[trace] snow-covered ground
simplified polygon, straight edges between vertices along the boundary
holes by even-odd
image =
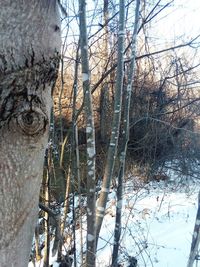
[[[128,260],[129,256],[137,258],[138,263],[137,267],[186,267],[190,249],[197,208],[197,200],[200,182],[197,180],[188,182],[172,182],[154,182],[141,186],[136,186],[134,179],[130,179],[125,183],[122,222],[123,226],[120,247],[120,262],[121,266],[128,266]],[[115,192],[111,191],[109,195],[109,200],[107,212],[104,220],[98,245],[97,260],[97,267],[106,267],[111,266],[111,261],[113,238],[113,234],[115,219]],[[77,235],[77,249],[79,249],[79,238]],[[28,267],[34,266],[30,262]],[[43,266],[38,263],[36,266]],[[57,266],[55,263],[53,266]]]
[[[139,267],[169,267],[186,266],[191,244],[192,236],[197,208],[197,199],[199,187],[199,182],[183,184],[177,184],[162,182],[153,182],[138,190],[134,190],[134,186],[130,180],[126,185],[124,196],[123,228],[122,232],[121,249],[121,264],[125,266],[129,255],[137,258]],[[114,218],[112,214],[114,207],[110,205],[110,211],[105,218],[101,235],[104,240],[99,241],[99,248],[101,248],[98,252],[97,266],[109,266],[112,252]],[[110,195],[110,203],[114,202],[113,194]],[[110,245],[105,242],[109,240]]]

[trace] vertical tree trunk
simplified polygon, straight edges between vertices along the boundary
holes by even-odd
[[[114,115],[112,125],[112,129],[111,138],[109,146],[107,158],[103,180],[102,190],[101,190],[99,199],[97,205],[96,223],[97,231],[97,241],[98,239],[105,212],[106,205],[111,181],[113,174],[114,165],[118,143],[119,130],[121,115],[122,91],[124,70],[124,52],[125,18],[125,4],[124,0],[120,0],[119,22],[118,43],[118,52],[117,65],[118,63],[117,71],[117,75],[115,92]]]
[[[41,259],[41,252],[39,238],[39,227],[41,226],[37,225],[35,228],[35,255],[36,261],[42,260]]]
[[[48,128],[51,104],[51,91],[56,79],[58,63],[58,52],[60,48],[60,30],[59,14],[56,1],[52,0],[47,1],[43,0],[16,1],[0,0],[1,11],[0,16],[0,106],[0,201],[0,266],[4,267],[8,266],[23,267],[27,266],[37,214],[37,210],[41,177],[42,179],[44,153],[48,138]]]
[[[73,155],[72,160],[72,171],[77,179],[78,181],[78,191],[80,212],[80,219],[79,217],[80,223],[80,245],[79,243],[80,251],[80,257],[81,267],[83,264],[83,245],[82,224],[82,214],[81,207],[82,209],[81,196],[81,186],[80,165],[80,156],[79,149],[78,132],[77,119],[78,121],[77,114],[77,108],[76,103],[77,105],[78,87],[78,82],[79,66],[80,58],[79,51],[80,47],[80,42],[79,40],[76,54],[76,58],[74,74],[73,93],[73,104],[72,125],[72,131],[73,135],[72,146]],[[74,263],[74,267],[76,267],[75,265]]]
[[[86,14],[86,0],[79,0],[79,6],[80,28],[80,42],[81,54],[82,72],[83,88],[85,100],[85,104],[86,126],[87,150],[87,168],[88,166],[87,175],[87,240],[86,263],[86,267],[91,267],[89,266],[95,267],[96,243],[96,229],[95,225],[96,205],[96,196],[95,165],[95,158],[96,154],[95,147],[95,140],[94,123],[93,112],[91,91],[90,84],[90,72],[89,68],[88,47],[87,33]]]
[[[135,68],[136,46],[136,42],[138,26],[139,18],[139,12],[140,0],[136,0],[135,15],[134,29],[132,39],[132,47],[130,68],[128,70],[128,85],[127,83],[125,94],[126,92],[125,104],[124,108],[123,131],[122,143],[120,147],[120,164],[118,177],[117,198],[116,216],[114,236],[114,245],[112,259],[112,265],[113,267],[117,267],[118,263],[118,258],[119,244],[121,233],[121,224],[122,208],[122,204],[123,198],[122,200],[123,190],[123,184],[125,168],[126,155],[127,151],[127,146],[129,139],[129,120],[130,114],[129,116],[130,106],[133,77]]]
[[[50,232],[49,234],[50,227],[49,220],[49,216],[48,212],[45,212],[44,219],[44,233],[45,239],[44,241],[45,245],[44,250],[44,254],[43,267],[48,267],[49,265],[49,261],[50,243]],[[48,151],[48,157],[46,165],[46,170],[44,182],[44,204],[48,209],[49,207],[49,191],[50,179],[51,153],[51,148],[49,148]]]
[[[194,229],[193,234],[191,246],[190,253],[187,265],[187,267],[193,267],[195,259],[196,255],[197,257],[199,247],[200,239],[200,192],[199,190],[198,199],[198,206]]]
[[[109,138],[108,135],[110,127],[110,111],[109,113],[110,105],[110,100],[109,102],[110,95],[108,83],[108,76],[104,81],[101,88],[100,95],[100,130],[101,140],[103,143],[107,143]],[[103,38],[102,43],[103,41],[101,63],[102,73],[105,72],[105,69],[108,68],[109,53],[108,48],[109,37],[108,22],[109,17],[108,4],[108,0],[104,0],[103,16],[104,32],[102,39]]]
[[[65,171],[66,181],[65,197],[64,202],[63,214],[61,219],[59,223],[60,223],[60,233],[59,233],[62,238],[60,241],[57,237],[57,240],[58,244],[55,244],[54,253],[52,252],[53,255],[55,255],[57,251],[57,262],[61,262],[62,258],[62,249],[64,237],[64,233],[66,222],[67,214],[69,209],[69,205],[70,189],[71,189],[70,182],[71,175],[70,166],[68,170],[69,171]],[[58,247],[58,251],[56,250]]]

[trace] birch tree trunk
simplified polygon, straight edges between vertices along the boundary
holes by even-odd
[[[98,239],[105,212],[111,180],[112,179],[115,160],[117,150],[118,142],[119,131],[121,116],[122,93],[124,70],[124,52],[125,18],[125,0],[120,0],[119,22],[118,41],[118,47],[117,70],[117,74],[115,92],[114,114],[113,118],[111,138],[109,146],[107,158],[103,180],[102,188],[100,194],[97,205],[96,224],[97,230],[96,234]]]
[[[95,147],[95,136],[94,125],[93,112],[91,91],[90,84],[90,72],[89,67],[88,46],[87,35],[86,12],[86,0],[79,0],[79,6],[80,28],[80,44],[81,54],[82,74],[84,97],[84,104],[86,119],[86,127],[87,149],[87,164],[88,168],[87,173],[87,240],[86,263],[86,267],[95,267],[96,243],[96,229],[95,225],[96,205],[96,196],[95,165],[95,158],[96,154]]]
[[[192,239],[191,247],[188,261],[187,266],[188,267],[193,267],[196,256],[198,256],[198,252],[200,240],[200,192],[199,190],[198,197],[198,207],[196,217],[194,229]]]
[[[73,164],[72,162],[72,167],[74,174],[75,177],[77,177],[78,183],[78,194],[80,211],[82,207],[81,200],[81,185],[80,164],[80,156],[79,149],[78,132],[77,119],[78,121],[77,114],[77,105],[78,99],[77,101],[78,93],[78,83],[79,67],[80,57],[79,52],[79,48],[80,42],[78,42],[78,44],[76,56],[75,68],[74,73],[73,94],[73,104],[72,125],[72,130],[73,134],[72,145],[72,150],[74,153],[72,158]],[[82,211],[81,211],[79,221],[80,219],[80,242],[79,246],[80,250],[80,257],[81,267],[83,264],[83,245],[82,224]],[[74,263],[74,267],[76,267],[75,265]]]
[[[100,128],[101,140],[104,144],[108,143],[108,139],[109,139],[108,135],[110,126],[110,117],[109,106],[110,104],[109,97],[110,91],[109,93],[108,78],[109,80],[108,76],[104,81],[101,88],[100,95]],[[109,50],[109,46],[108,44],[109,40],[109,36],[108,21],[109,17],[108,4],[108,0],[104,0],[103,15],[104,32],[102,38],[102,51],[101,64],[102,72],[105,72],[109,65],[108,63],[109,53],[108,48]]]
[[[126,94],[124,110],[123,129],[122,134],[123,132],[122,143],[120,149],[120,164],[118,177],[117,198],[116,216],[114,236],[114,245],[112,259],[112,265],[113,267],[118,266],[118,258],[119,244],[121,233],[121,224],[122,208],[122,204],[123,198],[122,200],[123,192],[123,184],[125,169],[126,156],[127,150],[127,146],[129,139],[129,116],[131,96],[132,86],[135,67],[136,47],[136,43],[138,27],[139,17],[139,12],[140,0],[136,0],[135,17],[134,28],[132,38],[131,58],[130,67],[128,71],[128,81],[125,92]]]
[[[47,209],[49,209],[50,195],[49,196],[50,186],[51,172],[52,172],[51,168],[52,164],[52,149],[51,144],[48,149],[47,155],[47,159],[45,156],[45,162],[44,166],[45,172],[44,170],[45,175],[44,180],[44,186],[43,190],[44,190],[43,194],[44,198],[44,204]],[[48,267],[49,265],[49,261],[50,243],[50,230],[49,213],[45,211],[44,218],[44,245],[45,243],[44,252],[43,263],[43,267]]]
[[[10,266],[19,267],[27,267],[37,213],[38,200],[41,180],[43,171],[43,161],[44,153],[48,138],[48,128],[51,104],[51,91],[56,79],[58,63],[58,52],[60,48],[60,26],[57,2],[53,0],[32,0],[26,1],[20,0],[14,1],[0,0],[1,11],[0,12],[0,187],[0,267]]]
[[[35,257],[36,261],[42,260],[41,259],[41,252],[39,240],[39,227],[41,226],[37,225],[35,229]]]

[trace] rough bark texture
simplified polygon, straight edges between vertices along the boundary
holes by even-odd
[[[37,212],[38,199],[43,167],[43,158],[48,136],[48,127],[50,114],[51,100],[51,91],[56,79],[58,63],[58,52],[60,47],[59,16],[56,1],[52,0],[34,0],[24,1],[20,0],[16,1],[0,0],[1,11],[0,14],[0,204],[0,267],[11,266],[20,267],[27,266]]]

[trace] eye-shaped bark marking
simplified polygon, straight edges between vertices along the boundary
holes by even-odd
[[[46,126],[48,122],[48,118],[47,117],[42,111],[38,109],[39,110],[25,110],[17,116],[16,120],[18,125],[21,132],[27,135],[32,136],[41,134],[46,130]]]

